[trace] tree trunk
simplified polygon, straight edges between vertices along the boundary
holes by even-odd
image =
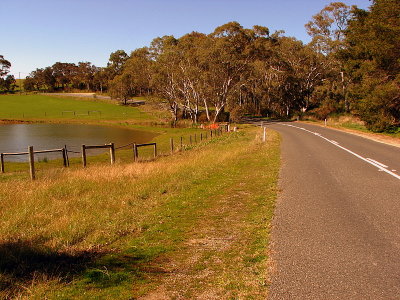
[[[210,115],[208,107],[207,102],[206,100],[203,101],[204,103],[206,114],[207,120],[210,121]]]

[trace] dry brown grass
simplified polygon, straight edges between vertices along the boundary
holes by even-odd
[[[263,211],[259,197],[266,193],[273,196],[278,167],[277,135],[268,135],[274,142],[266,148],[254,139],[254,130],[248,136],[240,133],[213,140],[193,151],[182,152],[175,155],[144,163],[108,165],[92,165],[85,169],[54,169],[42,171],[40,178],[35,182],[19,179],[0,182],[0,256],[0,282],[13,285],[13,289],[2,288],[0,284],[0,298],[9,295],[29,295],[33,298],[51,294],[51,298],[58,298],[57,289],[71,291],[68,283],[88,265],[107,253],[119,253],[135,238],[139,239],[154,227],[155,240],[148,243],[150,253],[153,246],[170,244],[180,250],[157,263],[143,268],[144,273],[148,272],[149,286],[140,282],[135,294],[142,295],[162,279],[161,289],[165,288],[171,297],[173,289],[180,289],[179,295],[192,295],[205,287],[205,294],[222,296],[227,289],[231,295],[238,295],[236,290],[244,288],[243,295],[252,291],[265,295],[264,279],[258,280],[258,272],[265,269],[266,259],[248,264],[248,258],[266,255],[266,243],[249,251],[242,246],[253,243],[253,237],[260,238],[259,233],[265,236],[267,223],[262,222],[260,229],[252,224],[254,213]],[[152,275],[155,269],[164,271],[160,274],[168,274],[170,262],[183,271],[185,277],[159,278],[159,271]],[[237,276],[242,268],[255,273]],[[73,298],[81,298],[81,292],[73,292]],[[110,291],[106,289],[97,295],[110,295]],[[273,197],[267,201],[268,212],[273,201]],[[31,256],[35,262],[32,266],[28,261]],[[203,270],[202,264],[210,266]],[[181,232],[174,229],[181,226]],[[269,155],[267,149],[273,150]]]

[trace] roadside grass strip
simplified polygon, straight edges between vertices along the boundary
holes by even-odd
[[[279,136],[269,130],[267,143],[261,143],[258,129],[249,128],[242,131],[213,139],[191,150],[150,162],[137,164],[95,165],[86,170],[72,169],[47,176],[33,183],[27,180],[19,179],[0,182],[0,298],[15,297],[34,299],[132,299],[194,298],[203,299],[207,297],[265,299],[267,292],[267,269],[269,228],[275,202],[279,167]]]

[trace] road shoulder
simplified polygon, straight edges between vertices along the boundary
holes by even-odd
[[[400,148],[400,139],[398,138],[372,133],[363,132],[355,130],[330,126],[324,126],[323,124],[319,124],[314,122],[301,121],[297,121],[296,123],[300,123],[309,124],[317,126],[331,129],[355,135],[371,140],[381,143],[394,146]]]

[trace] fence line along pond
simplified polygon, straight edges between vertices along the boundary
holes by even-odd
[[[7,124],[0,126],[0,153],[5,153],[26,152],[29,145],[37,149],[59,149],[64,148],[66,144],[69,150],[80,152],[82,144],[96,145],[101,144],[106,144],[112,142],[118,146],[134,141],[137,143],[147,143],[157,135],[153,133],[139,130],[133,130],[125,128],[98,125],[76,124]],[[35,156],[35,160],[59,158],[61,156],[56,153],[42,153]],[[19,161],[21,162],[29,160],[25,154],[21,156],[13,156],[7,159],[10,161]],[[105,151],[105,149],[98,149],[92,154],[98,154]],[[70,153],[70,156],[79,156],[79,154]]]
[[[157,158],[157,143],[151,143],[137,144],[136,142],[132,142],[125,145],[120,146],[116,148],[114,143],[112,143],[101,145],[87,145],[83,144],[81,147],[81,152],[79,152],[68,150],[66,144],[63,148],[57,149],[49,149],[37,150],[35,151],[33,146],[29,146],[27,152],[0,152],[0,173],[5,173],[5,157],[15,157],[28,155],[30,172],[30,176],[33,181],[36,177],[35,170],[35,155],[46,153],[46,154],[53,153],[61,153],[62,157],[63,165],[65,167],[69,166],[69,162],[68,153],[72,153],[81,154],[83,167],[85,168],[87,164],[86,151],[90,149],[108,149],[110,152],[111,165],[115,163],[115,150],[133,146],[132,147],[133,153],[133,161],[138,161],[139,157],[138,148],[151,146],[153,149],[153,158]],[[210,138],[221,136],[224,131],[230,132],[228,125],[225,130],[221,127],[214,130],[210,130]],[[170,154],[173,154],[175,150],[175,144],[172,136],[170,139]],[[183,136],[180,137],[181,146],[179,150],[180,151],[184,150],[183,143]],[[200,133],[199,143],[203,142],[203,133]],[[194,142],[196,145],[198,141],[196,133],[194,136]],[[193,142],[192,135],[189,136],[190,145],[191,146]],[[207,141],[207,132],[205,132],[205,138]]]

